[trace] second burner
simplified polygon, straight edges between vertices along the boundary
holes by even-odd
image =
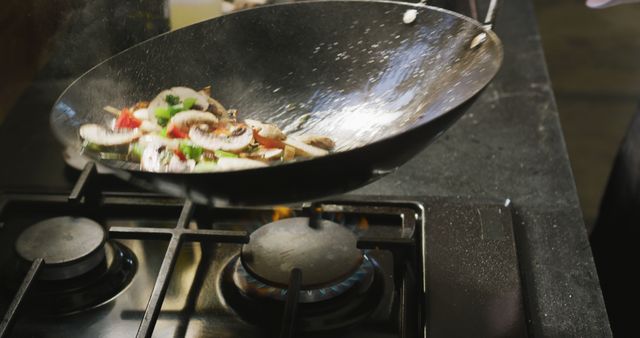
[[[373,274],[373,266],[357,246],[357,236],[345,227],[327,220],[319,220],[314,227],[309,226],[309,218],[298,217],[277,221],[263,226],[251,234],[250,242],[242,247],[241,264],[237,265],[233,281],[248,294],[278,299],[285,297],[292,268],[299,268],[302,272],[301,292],[308,294],[314,293],[314,297],[302,297],[301,302],[311,302],[331,298],[344,292],[357,282],[365,280],[368,285]],[[268,293],[264,290],[274,290]]]

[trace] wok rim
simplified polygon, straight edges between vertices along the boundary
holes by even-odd
[[[495,32],[477,20],[454,11],[435,6],[419,3],[385,0],[311,0],[309,1],[264,5],[259,7],[244,9],[198,22],[178,29],[165,32],[133,45],[101,61],[83,73],[71,82],[56,99],[51,110],[49,121],[51,130],[58,141],[63,145],[79,152],[81,156],[113,170],[113,174],[125,180],[130,180],[131,175],[146,175],[151,174],[172,177],[181,177],[185,175],[190,175],[198,177],[213,175],[224,176],[236,175],[240,173],[253,174],[273,170],[284,166],[291,167],[320,159],[327,160],[355,153],[371,145],[382,143],[399,135],[416,129],[437,120],[450,113],[476,96],[493,80],[501,68],[504,57],[503,44]],[[67,92],[86,76],[96,69],[125,53],[140,46],[175,32],[225,17],[236,15],[244,12],[264,10],[275,7],[288,6],[302,6],[307,4],[332,3],[330,2],[353,3],[370,3],[389,4],[425,9],[443,13],[465,21],[475,26],[486,34],[488,38],[494,42],[496,46],[498,65],[485,83],[469,93],[456,105],[444,111],[431,120],[417,123],[400,132],[385,136],[360,146],[343,151],[333,152],[320,157],[305,158],[276,164],[271,164],[266,167],[252,168],[237,170],[213,172],[156,172],[143,170],[139,168],[126,168],[135,162],[116,160],[105,160],[89,152],[85,152],[65,142],[61,132],[54,125],[55,113],[57,107]]]

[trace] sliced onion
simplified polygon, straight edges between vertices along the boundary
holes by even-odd
[[[303,156],[312,157],[318,157],[327,155],[329,152],[326,150],[316,147],[307,144],[298,139],[292,137],[288,137],[282,142],[296,149],[296,154],[299,154]]]
[[[218,159],[217,166],[217,171],[227,171],[242,170],[256,168],[267,167],[268,165],[260,161],[243,158],[230,158],[224,157]]]
[[[279,140],[283,140],[287,136],[274,124],[266,124],[256,120],[246,119],[244,122],[252,128],[258,132],[259,136],[271,139]]]

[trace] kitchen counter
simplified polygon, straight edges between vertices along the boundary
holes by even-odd
[[[531,334],[536,337],[609,337],[611,333],[583,220],[546,65],[532,5],[526,0],[504,1],[496,25],[496,31],[504,44],[504,62],[497,76],[463,117],[439,139],[395,173],[356,192],[365,194],[424,195],[452,196],[467,199],[495,199],[510,200],[513,205],[515,216],[514,224],[527,296]]]
[[[498,200],[512,203],[516,236],[526,294],[530,333],[537,337],[575,336],[586,337],[607,337],[611,334],[569,163],[532,7],[529,0],[505,0],[495,28],[504,43],[505,57],[501,71],[462,119],[433,144],[393,174],[352,194],[411,196],[427,195],[452,197],[467,200]],[[105,16],[91,24],[91,29],[74,29],[98,11],[104,11],[105,2],[97,1],[80,9],[67,34],[56,37],[58,45],[65,50],[64,55],[54,55],[0,126],[0,153],[3,159],[0,169],[0,190],[29,190],[69,191],[78,172],[65,166],[61,154],[61,148],[49,130],[49,111],[56,98],[73,79],[99,61],[118,51],[139,38],[126,35],[130,40],[112,38],[126,31],[121,26],[113,26],[113,17]],[[162,21],[155,21],[156,26],[146,26],[135,34],[154,35]],[[95,38],[108,33],[108,43]]]

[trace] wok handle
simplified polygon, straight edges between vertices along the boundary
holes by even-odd
[[[488,7],[486,16],[483,23],[483,27],[486,31],[493,30],[497,13],[501,5],[502,0],[490,0],[489,7]],[[484,43],[487,39],[487,32],[482,32],[474,37],[471,42],[470,48],[473,49]],[[478,0],[470,0],[469,2],[472,15],[474,19],[478,20],[477,4]]]
[[[497,14],[498,11],[501,6],[501,4],[502,0],[491,0],[489,4],[489,5],[486,16],[483,23],[485,28],[488,29],[493,29],[493,28]],[[475,0],[476,2],[477,3],[477,0]]]
[[[482,22],[485,29],[492,30],[494,25],[497,14],[502,4],[502,0],[490,0],[490,1],[484,21]],[[468,0],[468,5],[470,13],[469,16],[478,21],[480,21],[478,10],[479,6],[478,5],[479,0]],[[425,5],[427,4],[428,0],[420,0],[419,3]]]

